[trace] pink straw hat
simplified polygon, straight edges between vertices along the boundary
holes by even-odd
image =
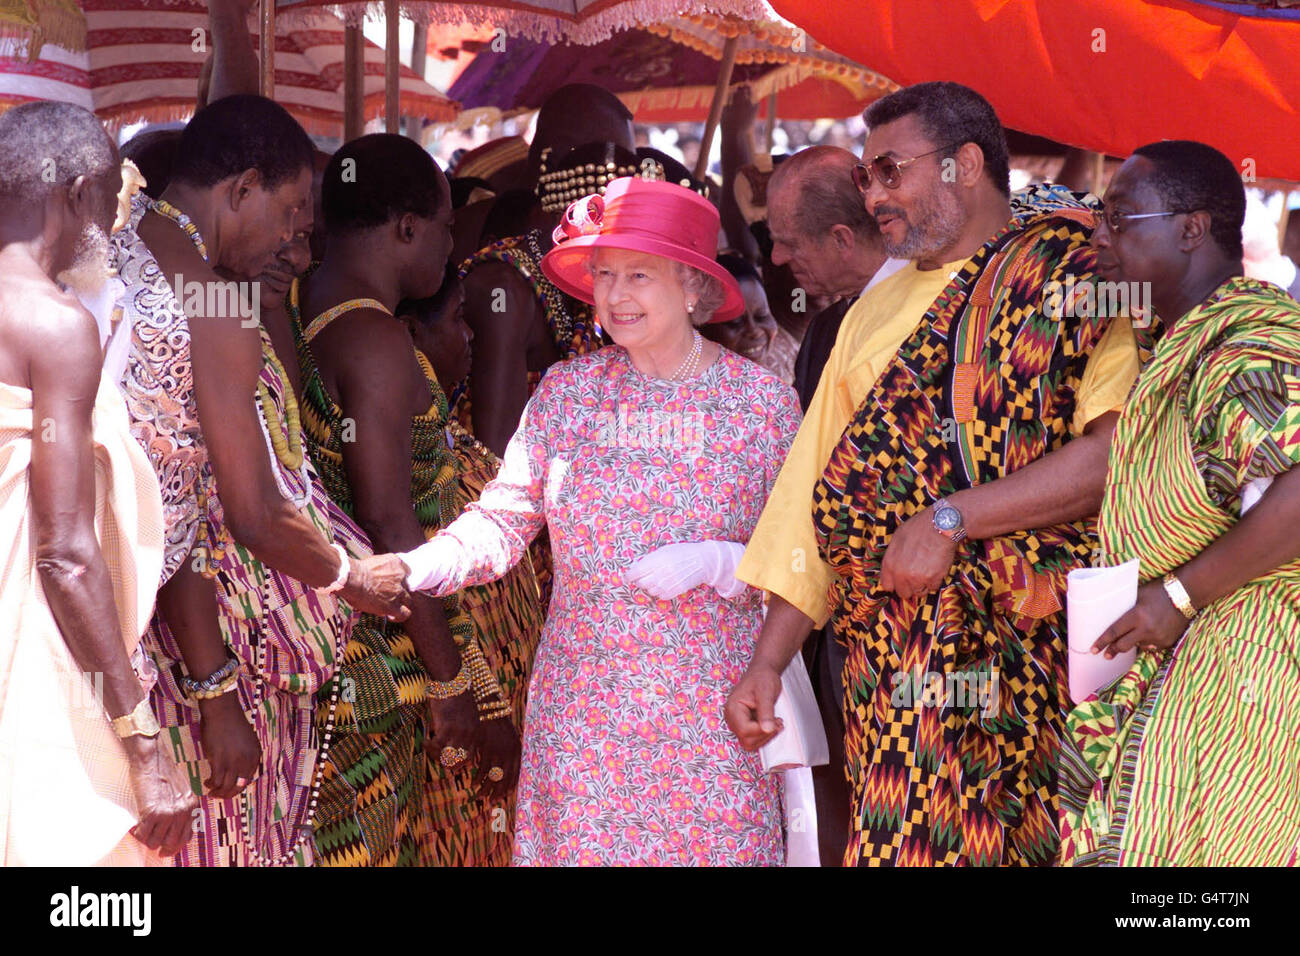
[[[727,321],[743,313],[744,303],[737,281],[715,258],[720,219],[715,206],[693,191],[672,183],[631,177],[615,179],[607,185],[604,195],[590,195],[571,204],[554,235],[557,244],[542,259],[542,268],[547,277],[563,291],[584,302],[594,304],[593,277],[588,268],[591,253],[598,248],[613,248],[648,253],[692,266],[720,280],[727,294],[724,303],[712,316],[710,322]]]

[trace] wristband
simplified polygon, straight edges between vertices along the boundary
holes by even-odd
[[[330,585],[317,589],[321,594],[332,594],[342,589],[346,583],[351,571],[350,560],[346,551],[341,545],[335,543],[330,545],[338,554],[340,561],[337,577]]]

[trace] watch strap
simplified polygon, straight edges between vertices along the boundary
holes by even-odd
[[[1192,620],[1197,616],[1198,612],[1192,603],[1189,595],[1181,581],[1172,572],[1166,574],[1163,578],[1163,587],[1174,605],[1187,620]]]
[[[936,531],[954,543],[959,543],[968,536],[960,510],[949,504],[945,498],[934,502],[932,514],[932,523]],[[937,519],[938,512],[943,508],[955,512],[959,518],[959,526],[954,529],[945,529],[939,526]]]
[[[148,696],[146,696],[127,714],[111,720],[111,726],[118,737],[123,739],[133,736],[138,736],[152,737],[157,735],[161,729],[151,709]]]

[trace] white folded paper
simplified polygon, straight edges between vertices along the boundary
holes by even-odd
[[[774,708],[775,716],[783,722],[783,729],[771,740],[759,749],[764,772],[775,772],[827,764],[829,759],[827,739],[819,710],[801,654],[797,652],[782,675],[782,689]]]
[[[1069,692],[1073,702],[1079,703],[1126,672],[1136,659],[1136,649],[1121,653],[1109,660],[1102,654],[1091,654],[1090,649],[1098,637],[1123,614],[1135,606],[1139,579],[1140,560],[1134,559],[1116,567],[1075,569],[1067,577],[1068,671]]]

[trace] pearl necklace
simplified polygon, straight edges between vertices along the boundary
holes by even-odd
[[[694,377],[698,370],[702,349],[703,338],[698,330],[693,330],[693,339],[692,346],[687,356],[678,368],[667,380],[673,381],[683,381]]]

